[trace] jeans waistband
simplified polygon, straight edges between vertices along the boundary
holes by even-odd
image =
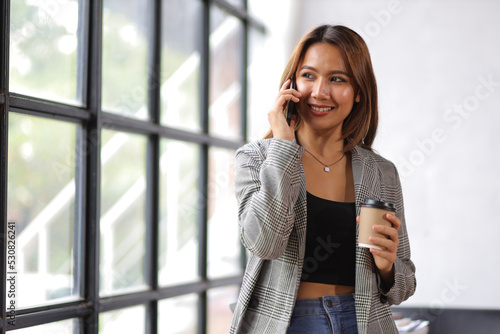
[[[319,314],[329,312],[335,312],[350,311],[355,310],[355,303],[354,294],[347,294],[345,295],[323,296],[323,297],[311,299],[297,299],[295,305],[292,316],[293,315]]]

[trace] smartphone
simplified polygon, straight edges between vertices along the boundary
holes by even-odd
[[[292,118],[293,115],[297,115],[298,114],[297,111],[296,103],[291,100],[289,100],[287,104],[286,111],[286,118],[288,125],[290,125]],[[290,89],[296,89],[295,75],[294,74],[291,78]]]

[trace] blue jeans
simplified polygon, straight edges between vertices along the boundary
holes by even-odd
[[[346,294],[348,295],[326,296],[315,299],[298,299],[293,310],[290,326],[287,331],[287,334],[333,334],[358,334],[357,327],[354,294]]]

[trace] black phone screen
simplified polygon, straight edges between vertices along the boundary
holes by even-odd
[[[287,104],[286,111],[286,118],[288,125],[290,125],[292,118],[293,115],[297,115],[296,103],[291,100],[289,100]],[[292,89],[296,89],[295,75],[294,74],[291,78],[290,88]]]

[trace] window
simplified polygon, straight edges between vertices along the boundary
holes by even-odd
[[[235,301],[245,262],[245,253],[239,243],[233,173],[234,152],[247,140],[247,97],[248,35],[264,33],[264,27],[249,15],[245,0],[50,0],[6,0],[0,6],[1,23],[0,86],[0,176],[2,226],[1,269],[4,277],[0,316],[0,331],[18,333],[218,333],[229,329],[231,317],[229,304]]]

